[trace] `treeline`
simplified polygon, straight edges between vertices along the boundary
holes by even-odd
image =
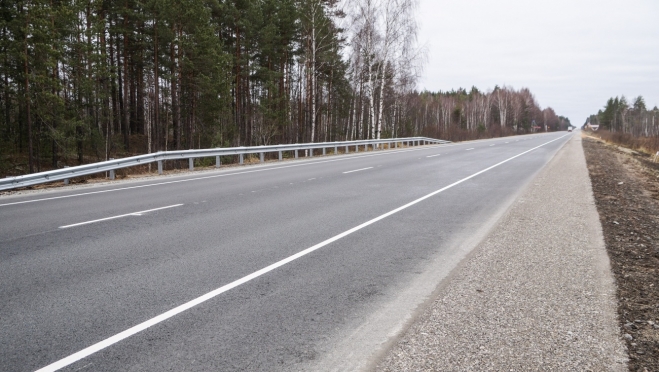
[[[416,46],[415,0],[204,0],[0,0],[0,174],[17,174],[163,150],[344,140],[425,135],[453,140],[561,128],[570,122],[548,109],[541,110],[529,90],[504,87],[487,92],[461,90],[444,93],[418,93],[414,91],[424,52]]]
[[[85,0],[1,0],[0,33],[2,119],[0,126],[3,149],[15,153],[28,153],[30,171],[38,170],[48,157],[51,167],[57,167],[61,158],[74,158],[81,164],[89,154],[94,161],[118,155],[172,149],[189,149],[202,147],[251,145],[324,139],[326,133],[312,135],[312,121],[327,132],[337,116],[345,117],[350,95],[347,68],[340,55],[343,40],[334,20],[342,17],[333,0],[193,0]]]
[[[484,137],[502,136],[516,134],[550,131],[566,130],[571,124],[568,118],[557,115],[551,107],[542,109],[529,89],[525,88],[518,90],[506,86],[500,87],[496,86],[493,91],[483,92],[474,87],[468,92],[464,89],[437,93],[427,92],[410,94],[406,102],[407,110],[406,116],[408,122],[416,133],[422,133],[427,136],[453,140],[463,140]]]
[[[622,133],[631,135],[635,137],[655,137],[659,136],[659,109],[656,105],[651,111],[647,109],[645,101],[643,97],[639,96],[633,99],[631,105],[624,96],[609,99],[603,109],[600,109],[597,114],[591,116],[586,120],[586,124],[600,125],[600,129],[604,129],[616,133]]]

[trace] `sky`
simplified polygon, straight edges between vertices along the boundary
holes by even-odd
[[[420,0],[418,11],[419,33],[418,43],[426,47],[427,59],[418,85],[419,89],[434,91],[476,87],[481,90],[491,90],[497,85],[511,86],[516,89],[528,87],[542,108],[552,107],[557,114],[568,117],[573,125],[581,126],[590,114],[594,114],[605,105],[608,98],[623,95],[630,101],[640,95],[644,97],[648,110],[659,105],[659,0]]]

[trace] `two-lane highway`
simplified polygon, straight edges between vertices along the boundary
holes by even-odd
[[[496,220],[523,187],[569,139],[565,132],[326,157],[232,169],[138,182],[46,192],[0,198],[0,370],[27,371],[41,368],[75,370],[258,370],[325,369],[339,365],[352,370],[363,365],[403,323]]]

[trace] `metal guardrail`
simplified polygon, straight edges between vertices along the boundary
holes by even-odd
[[[191,171],[194,167],[194,158],[216,157],[216,167],[220,168],[220,156],[238,155],[242,165],[246,154],[260,154],[260,161],[264,162],[264,153],[278,152],[280,162],[283,158],[283,152],[293,151],[298,159],[298,151],[309,150],[312,157],[314,149],[321,149],[324,156],[328,148],[333,148],[336,155],[339,147],[345,147],[345,153],[349,152],[349,147],[355,147],[356,153],[362,145],[366,152],[369,145],[389,144],[397,149],[399,143],[413,146],[430,143],[437,144],[449,143],[450,141],[422,137],[334,142],[294,144],[206,149],[196,150],[164,151],[154,153],[100,162],[19,176],[0,179],[0,191],[63,180],[67,184],[69,179],[104,172],[110,172],[110,179],[114,179],[115,170],[135,166],[157,162],[159,175],[163,173],[163,161],[189,159],[189,167]]]

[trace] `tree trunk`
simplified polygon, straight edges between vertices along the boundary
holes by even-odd
[[[160,91],[159,91],[158,50],[158,30],[157,28],[158,22],[156,18],[154,25],[154,117],[153,132],[155,132],[157,141],[158,150],[161,149],[159,142],[160,135],[159,104],[159,97]],[[151,141],[152,135],[150,131],[149,136],[149,143]],[[151,146],[151,142],[148,151],[150,153],[152,150]]]
[[[122,120],[124,136],[124,149],[129,152],[130,119],[129,87],[128,64],[128,33],[124,31],[123,40],[123,102],[123,120]],[[124,19],[124,27],[127,28],[127,17],[125,14]]]
[[[24,55],[25,91],[26,111],[26,115],[28,143],[28,155],[29,173],[34,173],[33,145],[32,134],[31,105],[31,99],[29,78],[28,53],[28,32],[30,23],[29,10],[26,5],[25,11],[26,15],[26,26],[24,45]]]
[[[311,51],[312,51],[310,67],[311,91],[310,90],[311,108],[311,142],[315,142],[316,111],[316,73],[315,69],[316,65],[316,46],[315,13],[315,9],[312,9],[312,21],[311,25],[312,29],[311,38]]]
[[[177,90],[177,86],[176,67],[177,63],[175,51],[175,43],[173,40],[170,45],[170,49],[171,67],[170,72],[171,76],[171,80],[170,84],[171,88],[172,112],[172,121],[174,133],[175,148],[178,150],[180,149],[180,131],[179,110]],[[176,31],[174,26],[173,30],[173,34],[176,35]]]

